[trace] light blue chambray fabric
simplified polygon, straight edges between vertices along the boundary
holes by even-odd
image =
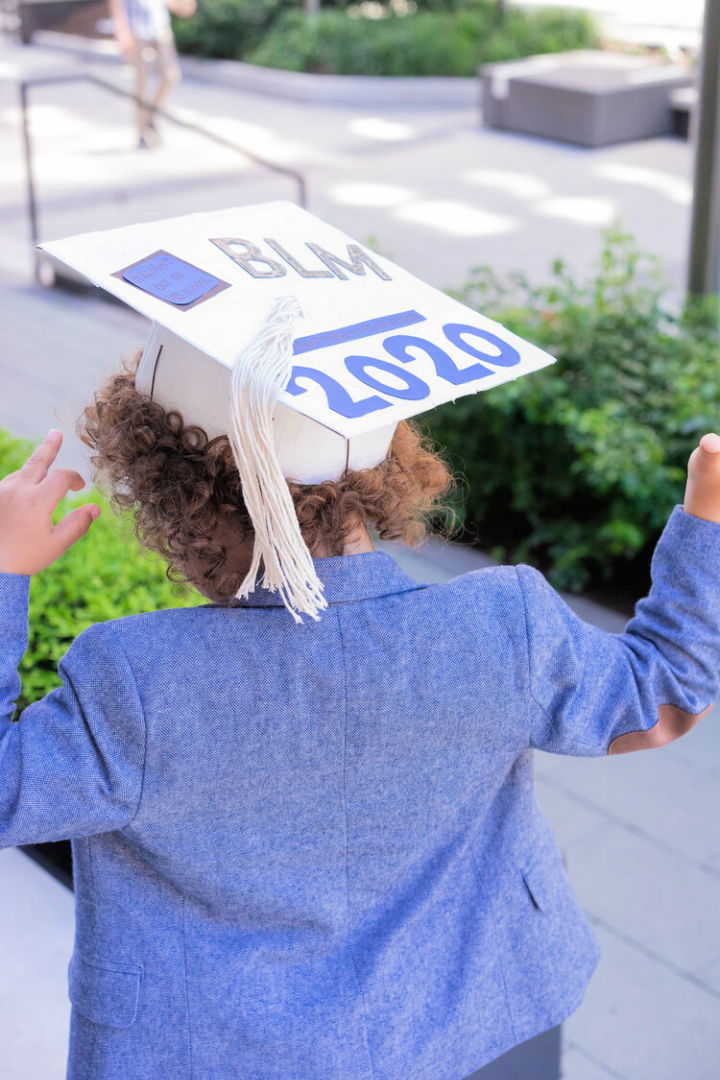
[[[530,567],[482,569],[441,585],[419,586],[382,552],[315,560],[331,605],[319,622],[296,626],[275,595],[260,591],[232,610],[216,606],[154,612],[97,624],[78,636],[59,666],[64,685],[8,723],[19,688],[16,667],[26,646],[27,576],[0,574],[3,738],[0,762],[0,846],[72,837],[76,880],[77,933],[69,977],[72,1012],[68,1078],[84,1080],[460,1080],[513,1045],[563,1021],[578,1006],[598,958],[598,947],[575,900],[552,831],[532,799],[532,746],[566,754],[603,755],[617,735],[653,727],[663,702],[697,714],[716,698],[720,663],[720,528],[675,509],[653,558],[654,586],[623,635],[609,635],[581,622]]]

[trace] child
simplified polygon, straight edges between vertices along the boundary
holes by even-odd
[[[277,328],[278,308],[233,366],[226,435],[194,422],[201,398],[219,371],[169,337],[146,346],[151,378],[134,367],[110,376],[78,428],[117,504],[134,511],[140,541],[166,556],[172,575],[192,581],[210,603],[106,621],[82,632],[59,664],[63,685],[5,726],[0,752],[0,846],[72,838],[78,926],[68,979],[72,1008],[68,1078],[76,1080],[460,1080],[568,1017],[579,1005],[598,959],[598,946],[572,892],[552,830],[533,800],[532,749],[595,757],[659,746],[686,733],[711,706],[719,690],[720,436],[705,435],[690,459],[684,508],[675,507],[653,556],[651,590],[621,636],[584,624],[533,568],[505,566],[469,573],[443,585],[421,586],[372,545],[371,533],[413,541],[451,481],[446,467],[404,419],[376,440],[341,439],[341,465],[328,463],[338,447],[321,424],[303,417],[286,444],[262,417],[287,382],[292,357],[339,340],[367,341],[369,322],[348,319],[354,305],[386,303],[382,323],[431,322],[429,295],[410,282],[418,310],[398,298],[399,269],[350,246],[340,268],[361,278],[357,287],[296,261],[317,296],[330,289],[344,327],[300,338]],[[195,338],[244,323],[253,316],[249,295],[266,298],[288,250],[291,218],[312,236],[307,218],[281,207],[283,219],[270,233],[263,207],[257,235],[273,239],[272,255],[246,238],[244,208],[222,224],[200,217],[73,239],[72,258],[93,258],[93,279],[160,314]],[[0,481],[0,619],[3,711],[10,720],[26,638],[28,583],[89,529],[97,507],[80,507],[54,528],[50,516],[64,493],[83,487],[77,472],[52,468],[61,437],[53,431],[21,470]],[[404,402],[424,391],[391,362],[354,352],[349,366]],[[478,367],[517,365],[501,332],[446,320],[446,338],[466,343],[470,332],[496,343]],[[188,415],[160,403],[158,388],[168,395],[183,370]],[[469,371],[436,346],[437,367],[456,380]],[[340,264],[335,233],[306,248]],[[394,357],[425,338],[385,336]],[[302,363],[292,377],[330,381],[328,374]],[[287,613],[304,602],[317,617],[297,623]],[[276,389],[264,397],[267,369],[277,363]],[[249,587],[259,546],[264,578]],[[298,586],[315,577],[322,588],[307,598]],[[239,264],[220,281],[228,249]],[[124,262],[139,286],[119,284]],[[293,527],[311,551],[307,570]]]
[[[74,1080],[206,1077],[458,1080],[511,1046],[559,1023],[578,1006],[597,958],[595,943],[571,892],[553,836],[531,799],[531,746],[568,754],[595,755],[662,745],[688,731],[716,697],[720,643],[715,577],[720,547],[720,437],[706,434],[691,457],[684,509],[675,508],[654,556],[652,590],[622,637],[580,623],[534,569],[506,567],[471,573],[445,585],[420,587],[370,544],[369,524],[392,536],[416,533],[419,513],[445,488],[447,473],[411,430],[402,429],[381,467],[294,494],[331,607],[319,623],[295,627],[273,594],[253,595],[234,609],[212,604],[109,621],[82,633],[59,666],[65,684],[5,728],[0,789],[0,845],[74,838],[78,938],[70,970],[72,1029],[68,1075]],[[133,392],[131,374],[113,377],[85,418],[85,434],[123,505],[135,498],[140,533],[211,598],[226,598],[246,568],[246,523],[231,496],[233,477],[226,443],[206,446],[198,433]],[[53,430],[21,470],[0,482],[0,621],[3,637],[3,710],[9,719],[19,686],[15,668],[25,649],[27,584],[87,531],[99,508],[84,505],[52,528],[50,517],[61,496],[84,485],[77,472],[52,467],[62,436]]]

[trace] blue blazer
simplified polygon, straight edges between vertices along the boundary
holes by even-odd
[[[653,556],[653,588],[622,635],[610,635],[580,621],[539,573],[527,566],[487,568],[432,587],[413,582],[385,553],[373,553],[315,560],[330,606],[319,621],[297,626],[275,595],[259,590],[239,605],[156,611],[94,625],[77,638],[59,665],[64,684],[11,722],[18,663],[26,646],[28,577],[0,574],[2,744],[0,750],[0,846],[72,838],[76,882],[76,940],[68,975],[72,1011],[68,1077],[77,1080],[460,1080],[517,1043],[559,1023],[577,1008],[598,958],[598,947],[573,895],[553,833],[533,800],[532,748],[573,755],[594,755],[660,743],[684,731],[718,694],[720,658],[720,527],[675,509]]]

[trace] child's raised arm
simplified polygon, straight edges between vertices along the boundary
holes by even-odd
[[[56,525],[52,525],[52,514],[69,490],[80,490],[86,483],[77,471],[61,468],[50,469],[62,444],[62,432],[53,428],[21,468],[0,480],[0,573],[32,575],[49,566],[86,533],[101,511],[97,504],[86,504],[74,510]]]
[[[67,491],[85,486],[82,477],[72,469],[50,469],[63,439],[60,431],[52,431],[21,469],[0,481],[0,847],[85,836],[123,827],[133,819],[140,798],[145,746],[143,713],[133,676],[111,623],[93,625],[76,639],[58,666],[63,685],[26,709],[17,723],[11,718],[21,685],[17,667],[27,647],[29,577],[48,566],[85,534],[100,508],[89,503],[72,511],[56,526],[50,516]]]
[[[650,594],[638,603],[635,615],[622,634],[609,634],[580,620],[538,572],[526,566],[517,567],[526,610],[530,688],[534,709],[531,725],[531,745],[562,754],[593,756],[661,746],[686,733],[710,709],[720,690],[720,436],[706,434],[690,458],[684,508],[675,508],[653,554]]]

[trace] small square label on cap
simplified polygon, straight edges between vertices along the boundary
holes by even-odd
[[[187,309],[207,299],[229,286],[226,282],[190,263],[163,250],[159,250],[112,274],[141,289],[152,296],[182,309]]]

